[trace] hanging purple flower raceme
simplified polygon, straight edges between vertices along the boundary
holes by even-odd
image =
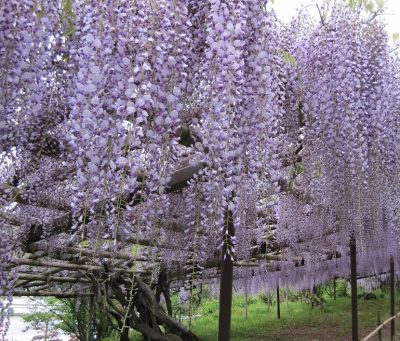
[[[53,138],[58,125],[65,117],[66,111],[64,92],[61,85],[64,81],[63,72],[58,66],[62,64],[63,50],[62,25],[60,21],[61,7],[58,2],[50,1],[43,1],[39,3],[34,1],[7,1],[0,6],[0,64],[3,70],[0,79],[1,86],[0,95],[0,143],[1,163],[0,168],[2,173],[11,166],[14,181],[13,186],[27,185],[23,181],[34,172],[38,173],[48,171],[45,165],[39,172],[40,167],[39,162],[45,157],[52,157],[60,152],[60,143]],[[13,252],[17,252],[17,244],[8,237],[10,226],[2,221],[0,225],[1,238],[0,243],[1,256],[0,285],[1,296],[11,297],[16,278],[9,269]],[[21,198],[25,201],[27,196],[31,194],[30,201],[35,202],[36,189],[29,188]],[[15,206],[12,198],[10,202],[0,209],[6,214]],[[1,306],[1,320],[3,324],[9,303]],[[4,179],[1,184],[1,188],[9,186],[9,179]],[[5,333],[8,327],[2,325],[0,329]]]
[[[234,228],[240,228],[241,222],[246,220],[239,211],[241,187],[246,181],[246,188],[252,187],[256,192],[255,204],[264,194],[277,192],[277,181],[276,172],[279,162],[275,161],[278,132],[278,124],[281,111],[279,99],[279,65],[277,68],[275,53],[273,46],[274,25],[273,18],[268,18],[265,12],[264,4],[256,1],[233,2],[229,1],[212,1],[207,20],[205,62],[202,68],[203,80],[200,84],[202,107],[201,129],[200,136],[201,145],[199,149],[203,151],[203,161],[206,166],[199,179],[208,179],[205,201],[209,203],[207,215],[215,217],[211,230],[215,225],[224,232],[223,240],[230,239],[227,254],[231,256],[234,252],[234,239],[226,227],[226,211],[232,212]]]
[[[15,155],[16,150],[26,153],[24,157],[29,157],[33,163],[42,154],[46,153],[45,146],[45,135],[52,129],[64,118],[66,108],[60,97],[59,86],[61,77],[57,70],[62,54],[60,50],[61,42],[60,8],[52,1],[44,1],[40,3],[32,1],[9,1],[1,7],[1,19],[2,31],[1,35],[0,62],[4,71],[1,76],[0,112],[1,135],[1,150],[9,152],[14,151],[10,156]],[[27,170],[32,169],[28,165]]]
[[[301,169],[295,180],[289,183],[289,197],[280,199],[280,210],[277,234],[281,243],[291,245],[287,253],[293,257],[299,256],[311,263],[320,257],[325,258],[324,253],[340,251],[342,255],[347,253],[349,234],[355,234],[360,251],[376,250],[377,245],[387,245],[387,253],[395,253],[397,240],[394,236],[397,206],[392,190],[395,162],[398,120],[397,115],[399,101],[396,89],[397,79],[389,53],[384,26],[378,22],[366,23],[359,13],[337,6],[332,9],[329,16],[311,33],[294,45],[292,51],[296,64],[296,74],[294,80],[298,113],[304,122],[301,157]],[[304,30],[310,32],[307,21]],[[388,235],[392,236],[392,241],[387,240]],[[395,96],[389,95],[390,88]],[[313,249],[313,243],[319,247]]]
[[[78,223],[82,226],[83,232],[87,228],[102,231],[105,238],[124,239],[132,229],[129,222],[124,220],[123,209],[137,204],[139,198],[145,208],[139,210],[144,228],[153,233],[152,244],[157,245],[162,235],[158,221],[169,204],[165,194],[170,175],[174,169],[175,160],[171,152],[177,146],[177,133],[187,91],[188,63],[187,53],[191,41],[188,35],[190,24],[185,3],[163,1],[152,7],[145,1],[134,2],[122,1],[115,6],[107,2],[99,3],[78,2],[77,15],[77,31],[74,42],[74,62],[77,67],[75,89],[71,96],[72,114],[70,143],[77,155],[78,177],[74,206]]]

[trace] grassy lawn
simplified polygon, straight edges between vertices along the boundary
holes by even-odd
[[[322,306],[311,308],[310,304],[299,302],[281,302],[281,320],[276,319],[276,305],[270,308],[258,298],[251,298],[246,319],[245,314],[244,297],[236,296],[233,301],[232,318],[232,326],[231,341],[251,341],[262,340],[285,341],[338,341],[351,340],[351,302],[350,297],[338,297],[336,301],[331,298],[326,298]],[[389,295],[376,291],[377,299],[371,300],[358,299],[359,323],[359,334],[360,338],[365,336],[375,329],[377,320],[377,311],[380,310],[382,321],[389,317]],[[217,341],[218,305],[218,300],[205,300],[198,309],[196,313],[202,316],[192,319],[191,330],[205,341]],[[384,340],[389,340],[390,326],[384,328]],[[397,334],[396,340],[400,340],[400,320],[396,320]],[[138,336],[133,340],[141,340]]]

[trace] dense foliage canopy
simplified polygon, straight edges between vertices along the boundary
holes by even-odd
[[[165,323],[171,333],[190,340],[196,337],[163,313],[142,311],[144,297],[154,303],[150,294],[154,287],[157,303],[162,293],[168,305],[170,287],[181,292],[182,299],[191,300],[199,286],[219,279],[220,258],[234,261],[234,279],[241,283],[251,281],[253,290],[275,287],[280,281],[302,289],[336,276],[349,275],[348,247],[350,239],[357,241],[360,276],[386,270],[389,257],[399,256],[399,197],[400,96],[398,59],[391,50],[385,28],[376,13],[365,12],[356,1],[347,6],[338,1],[319,8],[320,17],[316,22],[303,12],[287,26],[280,23],[265,1],[253,0],[160,0],[94,0],[10,0],[0,2],[0,195],[0,295],[51,295],[61,297],[98,294],[111,306],[110,314],[120,321],[121,334],[127,325],[161,341],[159,324]],[[128,312],[133,304],[140,318],[129,321]],[[142,316],[148,314],[157,320],[144,327]],[[139,300],[133,293],[134,289],[144,293]]]

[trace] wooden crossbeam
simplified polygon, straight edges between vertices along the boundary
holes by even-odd
[[[32,296],[41,297],[47,297],[66,298],[70,298],[88,296],[94,296],[94,293],[88,292],[72,292],[50,291],[45,290],[37,291],[15,290],[13,292],[13,296],[20,297],[28,297]]]
[[[74,277],[68,276],[70,277],[55,276],[42,274],[24,273],[18,273],[17,276],[18,280],[37,281],[53,282],[68,283],[75,283],[79,282],[90,283],[91,281],[82,277],[82,276],[78,277]]]
[[[10,262],[16,265],[25,265],[41,267],[48,267],[59,268],[67,270],[79,270],[94,271],[98,271],[105,272],[105,268],[100,266],[95,265],[77,264],[70,263],[64,262],[55,262],[39,260],[39,259],[35,260],[23,258],[19,258],[13,257]],[[129,274],[140,273],[140,271],[134,271],[122,268],[113,268],[112,271],[114,272],[125,273]]]

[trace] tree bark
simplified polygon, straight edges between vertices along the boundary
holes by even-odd
[[[146,340],[163,341],[173,340],[180,341],[199,341],[200,339],[188,329],[166,313],[158,301],[156,290],[152,290],[150,286],[145,283],[138,277],[133,278],[134,283],[120,282],[113,282],[112,288],[116,298],[122,307],[121,316],[129,316],[124,323],[142,334]],[[121,291],[120,284],[123,284],[124,287],[133,287],[131,298]],[[161,324],[164,328],[164,333],[160,327]],[[128,314],[126,314],[126,309],[129,309]]]

